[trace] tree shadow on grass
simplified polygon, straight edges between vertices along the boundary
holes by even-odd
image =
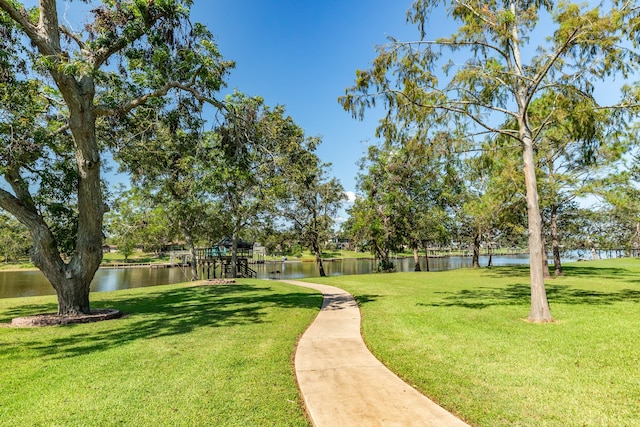
[[[58,308],[54,298],[51,303],[32,304],[26,304],[3,310],[0,314],[0,323],[10,323],[13,318],[45,313],[56,313]]]
[[[583,277],[613,280],[620,280],[627,276],[630,278],[637,277],[637,274],[630,270],[624,268],[614,267],[603,267],[582,265],[578,264],[567,265],[562,267],[565,276],[576,277]]]
[[[454,292],[437,292],[443,299],[430,303],[418,303],[419,306],[432,307],[462,307],[474,309],[482,309],[494,306],[528,305],[531,301],[531,289],[528,283],[523,282],[500,286],[482,286],[472,289],[465,289]],[[608,305],[623,301],[640,303],[640,290],[632,289],[625,289],[610,292],[579,288],[568,285],[546,282],[545,287],[550,305],[557,304],[586,305]],[[612,268],[570,267],[568,273],[572,276],[596,276],[600,279],[610,279],[621,280],[623,274],[633,277],[633,273],[624,269]],[[528,267],[501,267],[490,272],[501,277],[522,277],[527,280],[529,271]]]
[[[530,294],[530,290],[528,286],[521,284],[514,284],[501,287],[480,287],[472,289],[465,289],[454,292],[437,292],[437,294],[442,295],[442,300],[429,303],[418,303],[417,306],[436,307],[461,307],[473,309],[482,309],[493,306],[500,305],[523,305],[528,302]]]
[[[215,339],[213,329],[243,325],[264,323],[267,309],[274,307],[286,308],[319,309],[322,301],[322,295],[295,292],[278,293],[269,288],[237,284],[178,288],[161,292],[138,295],[115,296],[111,299],[105,299],[92,303],[93,308],[115,307],[128,314],[125,318],[86,325],[65,325],[63,333],[41,334],[24,334],[13,346],[27,347],[38,352],[41,357],[55,359],[79,356],[120,346],[136,341],[176,335],[186,334],[199,328],[212,328],[212,339]],[[23,306],[8,315],[24,315]],[[16,358],[20,350],[15,348]],[[38,309],[40,306],[36,306],[29,309]],[[59,336],[51,338],[51,334]]]
[[[627,278],[634,282],[640,281],[638,273],[628,269],[619,267],[602,267],[597,265],[586,265],[579,263],[572,263],[569,265],[563,265],[562,268],[565,276],[569,277],[588,278],[592,278],[621,281]],[[519,266],[509,266],[493,267],[488,270],[497,277],[529,277],[529,266],[517,265]],[[550,266],[551,272],[553,275],[553,266]]]
[[[361,306],[368,303],[378,301],[376,300],[380,298],[380,295],[374,294],[364,294],[360,295],[354,295],[354,299],[355,298],[358,305],[359,306]]]

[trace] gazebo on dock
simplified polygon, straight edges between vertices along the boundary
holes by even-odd
[[[203,269],[203,274],[207,279],[216,278],[216,270],[219,265],[220,269],[220,278],[228,278],[231,274],[233,258],[233,239],[226,237],[212,247],[197,249],[198,263]],[[243,240],[239,239],[237,243],[236,258],[236,275],[239,277],[257,277],[257,272],[249,267],[249,260],[253,258],[253,250],[254,244]]]

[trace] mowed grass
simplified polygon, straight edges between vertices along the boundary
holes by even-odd
[[[322,298],[317,292],[280,283],[255,280],[243,280],[236,284],[197,286],[185,284],[92,294],[92,307],[117,308],[129,314],[125,318],[89,324],[39,328],[16,328],[0,327],[0,426],[305,426],[309,425],[296,385],[292,357],[297,339],[317,314]],[[56,311],[55,299],[50,297],[0,299],[0,322],[9,322],[13,317]]]
[[[526,322],[529,310],[528,267],[514,267],[422,273],[405,273],[317,278],[312,281],[338,286],[352,293],[358,299],[363,316],[363,334],[368,346],[379,359],[415,387],[474,426],[640,426],[640,259],[624,259],[576,263],[565,266],[566,277],[548,280],[546,285],[555,324],[534,324]]]

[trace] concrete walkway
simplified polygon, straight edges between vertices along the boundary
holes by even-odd
[[[300,339],[295,357],[295,368],[298,382],[309,416],[316,427],[356,426],[361,427],[384,426],[469,426],[412,388],[384,366],[369,352],[360,334],[360,311],[352,295],[336,287],[289,280],[282,280],[287,283],[319,290],[324,296],[321,312]]]

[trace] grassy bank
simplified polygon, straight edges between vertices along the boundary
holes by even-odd
[[[291,359],[297,339],[318,312],[322,297],[313,291],[278,283],[253,280],[230,285],[192,286],[185,284],[92,294],[93,308],[116,307],[130,314],[122,319],[90,324],[59,327],[21,329],[0,327],[0,425],[5,426],[102,426],[125,425],[188,426],[205,425],[228,426],[308,426],[295,381]],[[15,317],[56,310],[55,299],[51,297],[0,299],[0,322],[8,322]]]
[[[169,254],[164,254],[157,256],[151,253],[137,252],[129,257],[127,261],[125,261],[124,255],[118,252],[109,252],[103,254],[102,264],[105,265],[127,263],[155,264],[156,263],[167,263],[171,261],[171,258]],[[36,269],[33,263],[27,258],[23,259],[23,260],[0,264],[0,271],[16,271],[32,269]]]
[[[363,333],[370,348],[377,357],[412,384],[445,407],[477,426],[640,426],[640,259],[625,259],[577,263],[565,267],[568,276],[548,281],[547,286],[552,312],[557,321],[548,325],[526,323],[529,307],[528,269],[516,267],[424,273],[402,273],[387,275],[345,276],[312,280],[341,287],[354,294],[360,303],[363,315]]]

